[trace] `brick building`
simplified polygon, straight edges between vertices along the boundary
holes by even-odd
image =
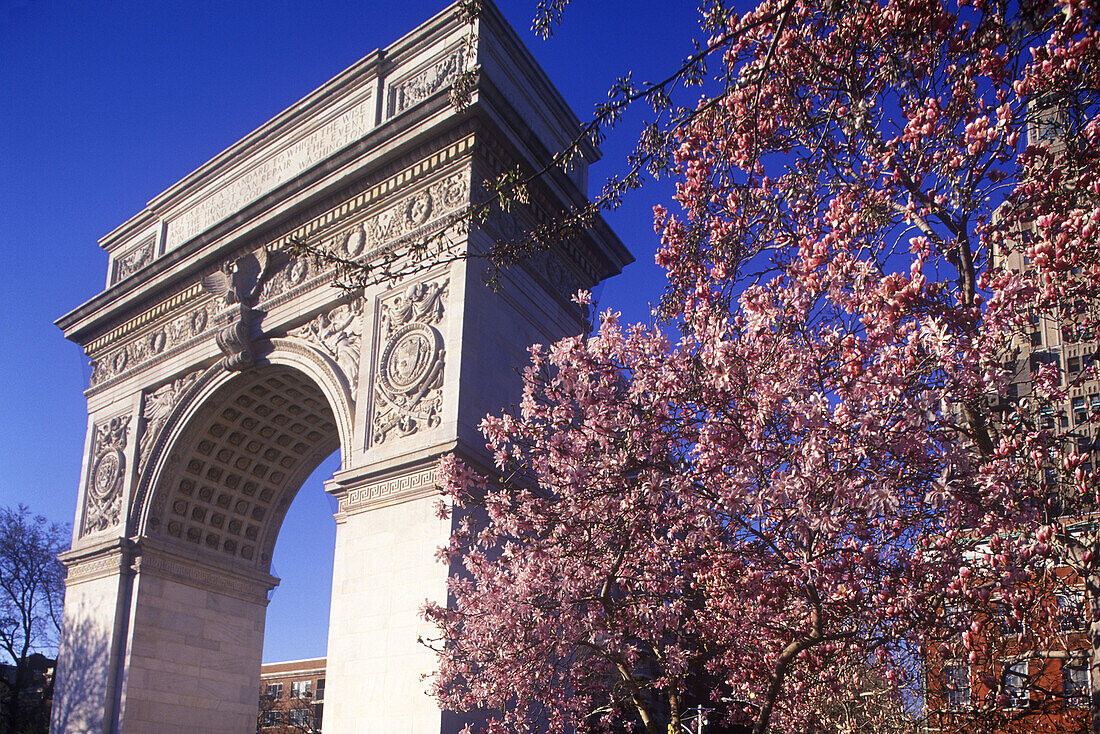
[[[950,627],[967,630],[947,637],[925,657],[925,692],[930,710],[929,731],[972,731],[978,717],[992,730],[1009,734],[1028,732],[1061,733],[1084,731],[1088,723],[1089,685],[1086,596],[1084,583],[1071,569],[1054,567],[1030,589],[1033,605],[1022,617],[1009,611],[1010,606],[994,596],[980,610],[948,604],[943,611]],[[990,400],[995,410],[1008,419],[1026,421],[1063,439],[1067,447],[1086,457],[1082,469],[1087,473],[1100,466],[1100,384],[1096,371],[1088,372],[1100,346],[1096,334],[1057,314],[1030,314],[1003,366],[1012,377],[1006,394]],[[1067,481],[1065,474],[1050,466],[1038,477],[1040,510],[1045,520],[1071,536],[1082,537],[1095,529],[1100,510],[1094,498],[1082,497],[1076,483]],[[1066,113],[1057,108],[1038,111],[1029,131],[1029,143],[1042,143],[1056,156],[1064,149],[1060,136],[1067,121]],[[1033,400],[1032,380],[1040,368],[1055,369],[1066,400],[1052,403]],[[1024,273],[1032,267],[1024,253],[1035,232],[1024,231],[1007,251],[993,256],[1003,264]],[[962,635],[970,635],[970,646],[962,645]],[[977,556],[991,550],[980,544]]]
[[[257,734],[285,734],[320,733],[322,729],[325,683],[326,657],[265,664],[261,667],[261,683],[257,724]]]

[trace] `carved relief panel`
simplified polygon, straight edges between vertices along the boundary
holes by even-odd
[[[148,390],[143,393],[142,422],[137,461],[139,475],[143,472],[160,432],[172,411],[190,387],[194,385],[202,373],[201,368],[153,390]]]
[[[351,397],[355,399],[358,380],[362,333],[362,321],[363,301],[362,297],[357,297],[315,317],[304,325],[290,331],[289,336],[300,338],[316,346],[336,362],[347,383]]]
[[[443,338],[439,328],[444,319],[449,283],[448,277],[414,283],[396,293],[383,296],[379,302],[378,347],[371,424],[371,441],[376,445],[438,426],[441,420],[443,396],[442,388],[445,353]]]
[[[466,69],[467,50],[461,47],[450,50],[410,77],[395,83],[390,87],[387,117],[392,117],[427,99],[449,85],[453,79]]]
[[[91,444],[89,472],[86,481],[83,519],[80,532],[81,536],[108,529],[119,524],[121,518],[126,470],[126,450],[129,434],[131,416],[123,415],[95,425]]]
[[[155,256],[156,235],[152,233],[129,251],[115,259],[111,282],[115,283],[127,278],[151,263]]]

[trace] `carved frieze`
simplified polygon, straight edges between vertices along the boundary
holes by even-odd
[[[142,433],[138,445],[138,473],[143,472],[155,441],[160,431],[171,412],[183,395],[196,381],[203,371],[197,370],[144,394],[142,415],[143,421]]]
[[[425,100],[450,84],[455,77],[466,69],[466,48],[458,48],[449,52],[426,68],[407,79],[393,85],[390,90],[389,108],[388,112],[389,116],[395,115]]]
[[[102,357],[93,360],[90,387],[95,387],[136,367],[168,351],[185,342],[202,335],[213,322],[216,315],[217,304],[212,301],[198,305],[193,311],[182,314],[135,340],[122,344]]]
[[[115,260],[112,283],[118,282],[128,277],[152,262],[155,254],[155,235],[147,238],[131,250]]]
[[[286,293],[303,284],[310,278],[316,275],[317,266],[311,263],[308,258],[299,256],[285,257],[286,262],[276,270],[274,274],[264,282],[259,298],[260,303]]]
[[[567,299],[577,292],[580,286],[576,277],[562,261],[558,255],[552,252],[543,252],[538,261],[540,270],[550,288],[551,292],[560,297]]]
[[[371,259],[392,242],[406,236],[438,226],[441,218],[452,214],[468,203],[469,177],[467,172],[458,172],[433,183],[423,190],[398,199],[396,203],[362,221],[323,239],[325,249],[346,260]],[[259,299],[261,304],[290,292],[301,286],[309,284],[322,275],[331,274],[332,270],[304,257],[290,257],[263,286]]]
[[[335,360],[346,379],[354,401],[358,379],[361,346],[363,298],[357,298],[349,302],[339,305],[327,312],[320,314],[304,325],[290,331],[288,335],[303,339],[317,346]]]
[[[380,347],[376,373],[374,414],[372,420],[372,437],[375,444],[381,444],[393,437],[407,436],[438,425],[441,419],[442,403],[442,382],[445,351],[442,336],[437,328],[443,319],[449,279],[436,282],[423,282],[412,284],[402,292],[383,299],[380,304]]]
[[[459,172],[434,183],[426,189],[403,198],[395,205],[372,217],[363,224],[364,235],[366,246],[371,248],[412,233],[432,220],[453,212],[466,203],[468,195],[468,175],[464,172]],[[348,255],[358,244],[359,240],[349,237],[346,243]]]
[[[243,322],[251,320],[257,307],[268,307],[273,300],[290,297],[294,292],[315,287],[332,277],[335,270],[304,257],[293,257],[271,250],[277,243],[267,248],[269,261],[257,266],[262,249],[244,256],[256,260],[247,267],[239,263],[240,257],[227,263],[227,267],[195,285],[191,302],[212,292],[206,282],[217,278],[221,295],[197,304],[191,309],[141,335],[121,343],[102,354],[94,354],[90,387],[95,388],[136,369],[158,356],[205,335],[208,329],[218,328],[226,360],[246,367],[249,342]],[[468,204],[469,171],[461,170],[430,183],[426,187],[397,199],[392,205],[360,222],[345,227],[328,236],[329,247],[346,259],[371,260],[403,237],[420,236],[441,226],[440,222]],[[245,300],[233,304],[227,303],[234,276],[241,281],[238,285]],[[242,271],[239,276],[231,272],[235,267]]]
[[[91,463],[86,485],[84,517],[81,529],[81,535],[103,530],[118,524],[121,515],[125,467],[125,451],[128,435],[130,415],[117,417],[95,426],[91,454]]]

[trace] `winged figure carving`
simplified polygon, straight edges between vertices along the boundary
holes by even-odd
[[[207,292],[224,301],[226,306],[231,307],[227,316],[227,325],[216,333],[216,341],[224,356],[222,363],[226,369],[236,371],[243,370],[253,365],[255,360],[251,342],[251,325],[255,314],[254,303],[269,273],[271,259],[265,247],[257,251],[226,262],[222,269],[202,278],[202,286]]]
[[[263,282],[268,275],[270,259],[267,248],[262,248],[254,253],[249,253],[235,260],[226,262],[222,269],[204,277],[201,282],[205,290],[219,298],[224,298],[228,306],[240,303],[247,303],[257,296]]]

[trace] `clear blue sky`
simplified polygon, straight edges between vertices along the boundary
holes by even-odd
[[[0,0],[0,306],[6,327],[0,350],[0,506],[23,503],[56,521],[73,522],[86,422],[85,390],[91,373],[80,349],[64,339],[52,322],[103,289],[107,259],[96,240],[140,210],[146,201],[374,49],[384,47],[446,6],[441,0],[406,0],[400,3],[279,0],[235,2]],[[555,38],[543,42],[528,31],[536,0],[499,1],[500,7],[580,117],[586,118],[619,74],[632,69],[637,80],[662,78],[690,51],[689,40],[698,34],[694,0],[575,0]],[[324,656],[334,533],[333,504],[320,486],[337,465],[330,458],[303,488],[289,513],[277,546],[273,571],[284,579],[269,609],[264,661]],[[653,262],[652,203],[668,201],[668,187],[649,187],[608,219],[639,261],[603,288],[601,305],[621,310],[626,320],[648,320],[649,303],[658,299],[664,280]],[[592,172],[594,189],[604,175],[620,170],[637,128],[626,127],[603,146],[606,162]]]

